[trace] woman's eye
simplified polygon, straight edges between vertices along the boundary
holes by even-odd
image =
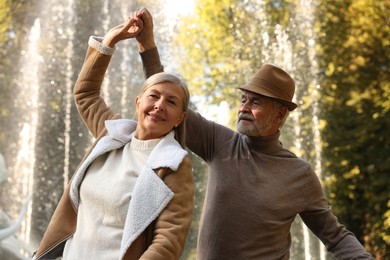
[[[173,100],[168,100],[168,103],[174,105],[176,105],[176,102]]]

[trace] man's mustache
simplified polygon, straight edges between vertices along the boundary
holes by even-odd
[[[248,120],[253,121],[254,119],[252,115],[245,113],[239,113],[238,118],[240,120]]]

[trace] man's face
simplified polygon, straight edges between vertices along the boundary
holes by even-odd
[[[280,109],[281,105],[276,104],[272,99],[249,91],[244,91],[241,97],[241,103],[238,115],[237,131],[244,135],[256,137],[265,136],[269,136],[274,134],[278,131],[280,123]]]

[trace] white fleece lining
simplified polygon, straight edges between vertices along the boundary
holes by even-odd
[[[181,148],[180,146],[174,138],[174,132],[172,131],[164,137],[156,146],[153,150],[150,155],[147,163],[147,167],[154,169],[162,167],[166,167],[172,169],[170,170],[176,171],[184,158],[187,154],[187,151]]]
[[[91,163],[99,156],[103,154],[112,150],[118,149],[124,145],[131,140],[132,135],[131,133],[135,131],[136,127],[136,121],[127,119],[120,119],[116,120],[108,120],[104,122],[109,133],[109,135],[101,138],[98,142],[95,147],[84,161],[80,166],[75,174],[74,178],[71,184],[70,194],[71,200],[73,204],[76,211],[77,211],[79,203],[79,190],[78,190],[84,176],[85,172]]]
[[[127,215],[121,244],[120,259],[122,259],[128,248],[134,241],[159,215],[171,200],[173,198],[174,194],[155,172],[153,170],[146,168],[139,176],[135,185],[133,193],[138,195],[131,198]]]
[[[88,45],[99,52],[100,53],[105,55],[112,56],[115,51],[115,48],[112,48],[103,44],[102,43],[103,37],[94,36],[90,36],[89,40],[88,41]]]
[[[85,173],[90,164],[99,156],[109,151],[120,148],[120,147],[124,146],[124,143],[113,139],[108,136],[105,136],[100,139],[98,143],[95,147],[99,146],[99,149],[93,149],[89,155],[78,169],[75,175],[71,184],[70,195],[72,201],[75,209],[77,211],[79,203],[79,187],[81,183]]]

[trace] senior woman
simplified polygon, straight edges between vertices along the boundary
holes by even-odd
[[[100,96],[101,85],[116,43],[125,39],[134,38],[142,29],[142,20],[135,17],[111,29],[104,38],[90,37],[89,45],[84,63],[74,88],[74,96],[80,115],[96,141],[79,166],[56,209],[40,244],[33,258],[38,259],[55,259],[61,256],[66,259],[179,259],[184,247],[192,218],[194,199],[194,190],[191,161],[184,149],[183,139],[185,128],[184,122],[189,101],[189,94],[185,83],[175,75],[167,73],[159,73],[147,79],[136,99],[137,122],[129,119],[124,119],[113,113]]]

